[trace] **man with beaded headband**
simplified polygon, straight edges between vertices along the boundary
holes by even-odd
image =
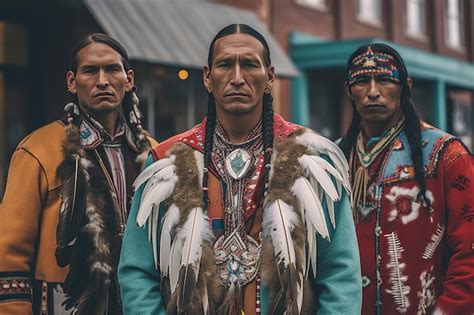
[[[6,189],[0,213],[0,314],[121,314],[122,310],[116,274],[122,237],[132,192],[131,184],[141,170],[151,145],[156,144],[141,127],[138,100],[135,94],[134,73],[129,64],[127,53],[117,41],[105,34],[91,34],[73,49],[71,66],[66,76],[70,102],[65,107],[66,116],[33,132],[18,145],[11,162]]]
[[[340,145],[349,161],[353,193],[353,205],[356,221],[356,228],[361,256],[363,291],[362,314],[471,314],[474,310],[472,295],[474,291],[474,241],[472,229],[474,198],[472,184],[474,173],[472,156],[464,145],[454,137],[421,121],[410,99],[412,83],[402,58],[394,49],[384,44],[370,44],[359,47],[348,59],[346,88],[353,105],[353,117],[349,128]]]
[[[309,130],[285,121],[280,115],[273,114],[271,88],[275,77],[268,46],[261,34],[245,24],[232,24],[221,30],[211,43],[207,63],[203,69],[204,84],[209,94],[207,117],[201,124],[160,144],[152,153],[147,166],[134,183],[136,190],[124,241],[119,268],[119,277],[126,314],[261,314],[336,314],[359,314],[361,291],[359,260],[348,196],[349,190],[347,167],[343,154],[335,144]]]

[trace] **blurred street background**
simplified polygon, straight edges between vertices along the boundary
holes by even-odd
[[[136,76],[141,109],[145,116],[144,125],[158,141],[189,128],[202,119],[206,113],[207,99],[202,82],[202,67],[206,61],[210,41],[221,28],[232,23],[246,23],[261,31],[269,42],[278,78],[273,90],[275,112],[294,122],[310,127],[333,140],[341,136],[350,121],[352,109],[344,88],[345,64],[350,53],[363,43],[386,42],[400,52],[414,81],[413,99],[424,120],[461,138],[468,147],[473,149],[474,131],[474,0],[166,0],[0,0],[0,201],[2,196],[11,154],[20,140],[33,130],[61,116],[66,96],[65,76],[69,66],[73,45],[89,33],[102,32],[110,34],[123,44],[129,53]]]

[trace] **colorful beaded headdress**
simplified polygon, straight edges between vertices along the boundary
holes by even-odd
[[[356,79],[360,76],[364,74],[381,73],[388,75],[392,81],[399,83],[400,82],[398,69],[394,62],[394,57],[390,55],[385,53],[379,52],[374,53],[369,45],[367,51],[357,56],[352,60],[352,64],[348,74],[348,84],[351,85],[355,83]]]

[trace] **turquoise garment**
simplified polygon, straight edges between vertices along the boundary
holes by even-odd
[[[312,275],[309,276],[313,281],[319,295],[317,299],[319,306],[317,314],[360,314],[362,295],[362,290],[359,253],[348,195],[344,193],[340,201],[335,204],[336,230],[329,226],[331,243],[317,236],[317,278],[313,280]],[[165,310],[160,293],[160,279],[159,270],[155,269],[153,259],[152,248],[148,238],[148,231],[137,226],[136,217],[143,187],[139,187],[134,197],[122,247],[118,276],[120,284],[125,315],[132,315],[165,314]],[[261,301],[262,314],[268,314],[268,290],[262,282]],[[328,212],[325,208],[326,221],[330,223]],[[149,157],[146,166],[150,165],[154,161]]]

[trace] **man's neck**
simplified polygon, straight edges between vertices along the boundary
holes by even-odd
[[[245,142],[252,131],[258,124],[262,117],[260,111],[260,116],[253,113],[249,115],[227,115],[229,114],[221,115],[217,114],[217,119],[218,119],[228,138],[231,143],[240,143]]]
[[[108,135],[112,137],[116,135],[115,134],[117,130],[117,123],[119,115],[119,111],[112,111],[114,112],[100,113],[88,113],[93,119],[100,123],[103,128],[104,128]]]
[[[385,131],[389,129],[398,123],[403,116],[402,112],[401,111],[394,115],[394,116],[390,121],[370,122],[362,120],[362,130],[364,137],[368,140],[369,140],[375,137],[379,137],[383,135]]]

